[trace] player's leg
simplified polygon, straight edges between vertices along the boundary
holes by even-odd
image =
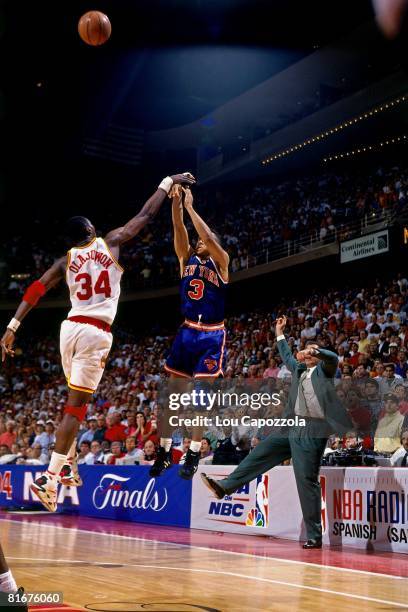
[[[190,352],[190,337],[189,330],[181,326],[173,342],[170,353],[166,361],[165,370],[169,376],[168,378],[160,400],[161,407],[158,424],[160,436],[160,441],[156,459],[150,470],[150,476],[155,477],[160,476],[171,464],[172,428],[170,424],[170,416],[172,413],[169,408],[169,397],[171,393],[181,393],[185,387],[186,382],[190,379],[192,372],[190,363],[191,359]]]
[[[159,476],[167,469],[171,466],[172,462],[171,452],[172,440],[172,435],[173,429],[170,424],[170,418],[171,412],[168,403],[168,397],[173,393],[178,394],[182,393],[185,388],[186,382],[186,378],[175,374],[170,374],[166,384],[166,390],[164,394],[162,406],[159,417],[159,423],[160,441],[156,459],[149,472],[150,476],[155,477]]]
[[[192,330],[195,334],[195,364],[194,368],[195,390],[198,391],[198,397],[202,398],[199,405],[194,407],[197,413],[205,415],[210,404],[208,400],[207,394],[211,392],[215,382],[218,378],[223,376],[226,356],[226,331],[224,328],[212,331],[200,331]],[[179,467],[179,476],[188,480],[192,479],[198,468],[200,457],[201,442],[206,428],[198,425],[192,429],[192,441],[186,456],[185,462]],[[203,392],[201,396],[200,391]]]
[[[198,469],[200,458],[201,443],[205,431],[205,427],[196,424],[191,431],[191,443],[186,455],[184,463],[179,468],[179,476],[184,479],[191,480]],[[215,379],[202,377],[194,379],[194,389],[197,393],[197,397],[201,398],[198,405],[194,406],[194,416],[206,415],[207,407],[210,405],[207,398],[207,394],[211,392],[214,380]],[[203,395],[199,395],[201,391]]]
[[[64,321],[61,327],[61,352],[63,368],[68,381],[69,392],[63,418],[56,433],[56,444],[47,471],[31,485],[31,489],[47,509],[54,512],[57,507],[57,488],[62,470],[67,464],[67,456],[75,453],[74,445],[80,424],[86,416],[88,402],[99,384],[103,374],[106,360],[112,344],[112,335],[92,325],[85,325],[68,321]],[[69,477],[66,468],[63,474],[65,480]]]
[[[216,481],[204,474],[201,474],[203,481],[206,485],[220,500],[224,495],[232,493],[255,478],[259,475],[276,466],[292,456],[288,438],[282,437],[275,433],[273,433],[255,447],[249,454],[226,479]]]
[[[17,594],[18,597],[23,595],[24,591],[22,588],[18,589],[14,578],[5,558],[1,545],[0,546],[0,609],[2,610],[6,608],[18,612],[27,612],[28,610],[27,605],[17,605],[9,608],[7,604],[10,604],[8,595],[13,594]]]
[[[61,477],[65,478],[65,484],[72,484],[67,481],[71,468],[68,469],[67,456],[76,452],[76,439],[81,421],[85,418],[88,402],[92,395],[90,392],[81,391],[70,389],[65,409],[63,418],[56,432],[56,440],[55,449],[51,456],[49,465],[46,471],[31,485],[31,489],[49,511],[56,512],[57,504],[57,488]]]

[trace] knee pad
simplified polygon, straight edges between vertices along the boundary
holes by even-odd
[[[79,422],[82,422],[85,418],[87,411],[87,404],[85,404],[77,407],[66,405],[64,410],[64,414],[69,414],[73,416],[78,419]]]

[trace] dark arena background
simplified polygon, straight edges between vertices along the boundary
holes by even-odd
[[[0,3],[0,42],[3,54],[0,106],[2,129],[0,280],[0,323],[4,358],[0,370],[0,543],[7,561],[0,560],[0,610],[132,611],[216,611],[408,609],[408,83],[408,3],[404,0],[304,2],[293,0],[122,0],[21,2]],[[23,321],[17,307],[30,304],[30,288],[74,244],[67,235],[71,216],[88,217],[102,238],[134,217],[165,178],[186,172],[195,176],[193,207],[221,241],[197,228],[183,194],[184,220],[193,247],[198,235],[209,248],[199,262],[214,281],[218,308],[224,282],[218,253],[229,253],[229,281],[225,290],[225,324],[204,314],[191,321],[198,288],[210,285],[195,277],[180,298],[180,267],[173,242],[172,203],[168,197],[152,220],[119,250],[124,271],[111,351],[96,361],[105,370],[98,388],[71,383],[61,364],[59,332],[71,306],[65,278],[45,293]],[[254,412],[250,405],[184,407],[180,414],[191,418],[206,413],[212,417],[197,439],[193,424],[181,424],[165,435],[166,407],[161,400],[167,379],[165,366],[191,389],[226,389],[241,393],[271,392],[277,401]],[[99,11],[108,17],[113,31],[104,44],[91,46],[78,35],[78,20],[89,11]],[[87,409],[76,436],[76,456],[60,450],[68,418],[78,425],[69,405],[82,389]],[[57,483],[56,512],[47,512],[33,489],[42,478]],[[51,472],[58,454],[82,481],[63,483]],[[199,353],[215,322],[223,338],[220,352]],[[180,363],[193,353],[207,373],[172,364],[177,347]],[[96,348],[90,340],[82,370],[94,367]],[[82,329],[96,326],[90,297],[87,323],[70,323]],[[191,461],[199,466],[193,479],[178,476]],[[166,454],[171,464],[159,475],[150,472]],[[282,420],[304,416],[304,428]],[[324,437],[311,433],[317,422],[324,425]],[[193,269],[183,257],[184,282]],[[183,331],[197,332],[187,344]]]

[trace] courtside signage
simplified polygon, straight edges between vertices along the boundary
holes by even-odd
[[[177,473],[177,466],[168,470],[160,478],[154,479],[149,476],[149,466],[92,466],[80,465],[79,470],[84,483],[80,488],[60,486],[58,496],[58,510],[62,512],[77,513],[85,516],[186,527],[190,527],[191,501],[191,482],[180,479]],[[30,486],[41,473],[40,467],[20,466],[0,466],[0,507],[43,509],[41,505],[31,491]]]
[[[340,248],[340,259],[341,263],[345,263],[387,252],[389,251],[389,234],[388,229],[382,231],[352,239],[341,243]]]

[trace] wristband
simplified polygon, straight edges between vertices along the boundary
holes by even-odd
[[[18,329],[21,323],[20,321],[13,317],[7,326],[7,328],[11,330],[12,330],[15,334]]]
[[[158,187],[159,189],[163,189],[168,195],[173,184],[173,180],[171,177],[167,176],[161,182]]]

